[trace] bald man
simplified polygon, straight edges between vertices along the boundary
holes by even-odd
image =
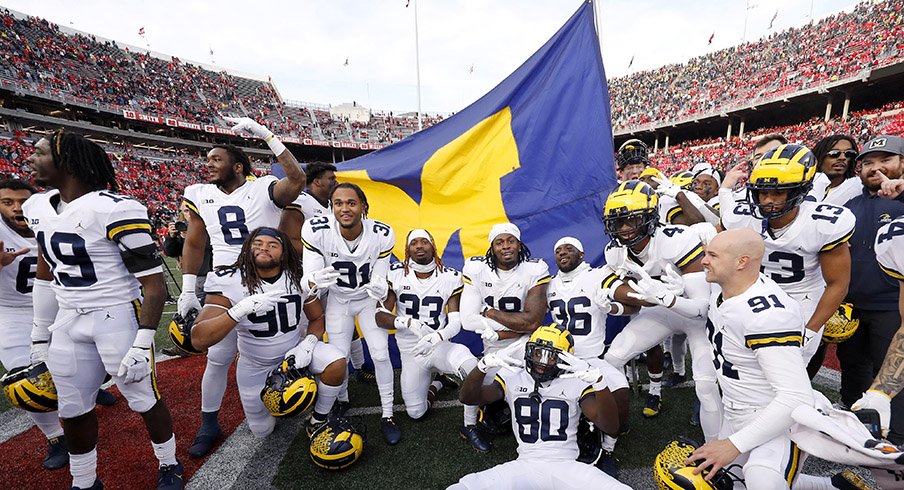
[[[723,395],[724,413],[720,439],[708,442],[696,451],[688,461],[700,461],[698,472],[706,468],[717,470],[733,462],[742,466],[748,489],[766,489],[787,488],[798,478],[797,471],[802,465],[800,450],[790,440],[791,413],[798,405],[815,403],[801,352],[804,325],[797,302],[791,298],[773,281],[759,272],[765,248],[762,238],[753,230],[741,229],[720,233],[708,245],[702,263],[707,281],[720,287],[713,288],[708,313],[707,334],[713,348],[714,363]]]

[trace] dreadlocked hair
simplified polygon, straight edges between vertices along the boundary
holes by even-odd
[[[434,238],[430,232],[426,230],[423,230],[426,232],[433,247],[434,262],[435,262],[438,269],[442,269],[443,263],[441,258],[437,252]],[[405,250],[405,255],[403,263],[405,276],[409,273],[409,266],[410,258],[409,247],[407,244]]]
[[[525,243],[519,240],[520,248],[518,255],[517,264],[519,264],[531,258],[531,252]],[[498,262],[493,251],[492,243],[486,253],[485,258],[487,263],[492,271],[496,271],[498,266]]]
[[[81,181],[93,190],[104,190],[119,191],[115,176],[115,171],[108,155],[101,146],[77,134],[66,132],[61,128],[52,134],[49,138],[52,159],[57,167]]]
[[[361,202],[363,206],[363,218],[367,218],[369,207],[366,196],[363,190],[356,184],[347,182],[343,182],[335,186],[330,192],[329,196],[329,200],[332,201],[333,196],[335,192],[339,189],[343,188],[352,189],[356,194],[358,198]]]
[[[253,241],[263,230],[268,230],[277,234],[283,247],[282,256],[280,262],[282,273],[286,275],[291,283],[297,290],[301,292],[302,264],[299,256],[287,235],[281,231],[270,227],[259,227],[252,231],[243,243],[239,256],[233,264],[217,267],[217,270],[237,270],[240,274],[242,285],[246,287],[249,294],[255,294],[262,291],[262,280],[258,275],[251,249]]]

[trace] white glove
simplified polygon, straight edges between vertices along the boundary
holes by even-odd
[[[284,291],[279,290],[275,290],[265,293],[260,293],[249,296],[241,300],[227,311],[231,318],[237,322],[241,321],[251,314],[263,313],[274,308],[277,303],[284,303],[289,300],[282,298]]]
[[[199,311],[203,308],[195,292],[197,280],[197,276],[193,274],[183,274],[182,283],[182,291],[177,302],[177,311],[183,318],[187,317],[189,313],[192,309]]]
[[[591,385],[597,391],[607,388],[602,371],[600,368],[594,366],[570,353],[562,351],[558,355],[560,363],[556,366],[568,372],[559,376],[561,378],[577,378]]]
[[[668,179],[661,179],[657,177],[653,176],[652,180],[656,182],[658,185],[654,192],[660,195],[664,195],[675,199],[678,193],[682,192],[682,189]]]
[[[488,343],[497,341],[499,338],[499,336],[495,329],[490,325],[486,318],[480,318],[483,325],[483,328],[475,332],[480,334],[482,339]]]
[[[394,322],[395,330],[407,330],[420,338],[421,338],[435,331],[420,320],[405,316],[396,316]]]
[[[627,296],[637,300],[668,307],[673,306],[676,298],[675,294],[669,291],[663,282],[648,277],[635,281],[630,281],[629,285],[634,292],[627,293]]]
[[[444,340],[440,332],[438,331],[434,331],[422,337],[421,337],[412,349],[415,355],[421,355],[425,356],[430,354],[436,347],[440,343]]]
[[[387,296],[389,287],[386,278],[382,276],[372,276],[370,282],[365,285],[364,288],[372,299],[382,302]]]
[[[821,334],[824,327],[823,327],[817,332],[804,327],[802,351],[805,362],[808,362],[816,353],[820,345],[822,336]]]
[[[600,309],[607,313],[610,311],[612,302],[610,298],[610,288],[601,288],[596,291],[593,299],[594,303],[598,305]]]
[[[477,365],[477,369],[486,374],[488,370],[494,368],[499,368],[508,366],[517,367],[523,367],[523,361],[517,360],[501,354],[489,353],[491,354],[485,354],[479,361]]]
[[[48,358],[49,342],[44,341],[42,342],[34,342],[31,344],[30,357],[30,363],[35,364],[41,362],[46,362]]]
[[[308,366],[312,359],[314,349],[318,341],[316,336],[309,334],[296,346],[291,349],[285,354],[284,358],[288,359],[294,355],[294,365],[298,368],[303,368]]]
[[[140,328],[137,333],[133,345],[127,352],[123,358],[118,372],[118,376],[123,377],[126,384],[136,383],[142,380],[150,374],[151,370],[150,362],[151,356],[151,350],[156,331],[151,329]]]
[[[264,140],[268,145],[275,155],[279,156],[286,149],[282,142],[267,128],[250,118],[246,117],[222,117],[229,122],[235,124],[232,128],[237,134],[244,130],[251,134]]]
[[[890,412],[890,404],[891,398],[883,392],[878,390],[868,390],[863,396],[852,405],[851,409],[854,411],[865,409],[875,409],[879,414],[881,428],[883,437],[887,437],[891,415]]]
[[[309,296],[315,296],[318,290],[326,289],[337,283],[338,279],[342,273],[331,266],[329,266],[309,274],[304,278],[312,287]]]
[[[672,267],[665,267],[665,274],[661,278],[662,283],[663,283],[668,291],[677,296],[684,294],[685,284],[682,274]]]

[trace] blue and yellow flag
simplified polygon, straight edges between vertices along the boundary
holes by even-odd
[[[523,239],[535,257],[544,257],[554,268],[553,245],[561,236],[575,236],[584,243],[587,261],[597,266],[603,262],[603,249],[607,241],[601,219],[605,195],[615,184],[609,96],[590,2],[586,2],[542,48],[495,88],[473,104],[444,121],[388,147],[339,165],[338,180],[359,184],[366,193],[370,206],[369,216],[392,225],[398,238],[394,254],[404,258],[404,236],[413,228],[427,228],[433,235],[445,264],[461,269],[465,257],[486,254],[488,233],[493,224],[510,220],[520,227]]]

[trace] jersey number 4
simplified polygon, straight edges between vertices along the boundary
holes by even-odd
[[[535,443],[539,440],[546,441],[563,441],[567,439],[567,429],[569,421],[569,404],[563,400],[547,399],[541,402],[533,398],[523,397],[514,401],[514,415],[518,428],[518,436],[521,441],[527,443]],[[558,412],[556,417],[552,417],[554,412]]]

